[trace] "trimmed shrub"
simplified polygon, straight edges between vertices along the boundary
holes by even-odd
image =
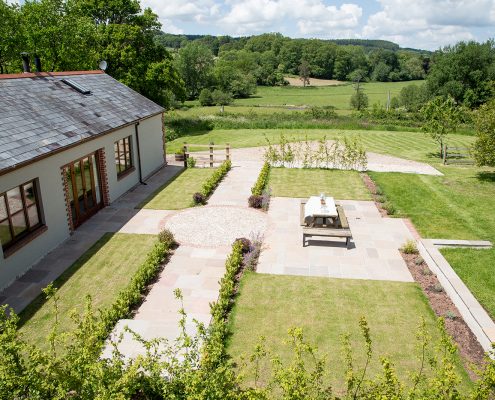
[[[250,251],[252,245],[250,240],[246,238],[239,238],[235,240],[235,243],[240,243],[241,245],[242,253],[244,254]]]
[[[231,168],[231,161],[226,159],[221,165],[212,175],[212,176],[205,181],[202,187],[201,193],[204,197],[206,199],[211,195],[220,182],[228,172]]]
[[[262,169],[261,170],[257,180],[254,186],[252,187],[251,192],[254,195],[262,195],[263,192],[267,185],[269,176],[270,168],[270,164],[267,162],[265,162]]]
[[[194,168],[196,165],[196,159],[193,157],[189,156],[187,159],[186,164],[187,164],[187,168]]]
[[[262,208],[263,204],[263,196],[261,195],[252,195],[248,198],[248,202],[249,206],[250,207],[258,209]]]
[[[199,98],[199,102],[201,105],[202,106],[213,106],[214,104],[213,98],[211,90],[204,88],[200,93]]]
[[[171,248],[175,246],[176,242],[172,232],[171,231],[167,229],[163,229],[163,230],[159,232],[158,237],[159,241],[164,244],[167,248]]]
[[[199,205],[204,205],[206,202],[206,200],[203,194],[199,192],[197,192],[193,194],[193,200],[194,204]]]

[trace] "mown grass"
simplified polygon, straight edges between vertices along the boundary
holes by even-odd
[[[194,193],[201,191],[202,184],[214,173],[215,168],[188,168],[174,178],[156,191],[138,207],[142,208],[164,210],[174,210],[187,208],[192,206],[193,201],[192,197]]]
[[[349,83],[345,85],[317,87],[295,87],[291,86],[281,87],[269,87],[259,86],[256,93],[248,99],[236,99],[235,104],[239,106],[258,106],[279,105],[310,106],[333,106],[339,111],[348,112],[350,109],[350,99],[355,90],[354,85]],[[398,94],[403,87],[412,84],[421,85],[425,81],[410,81],[406,82],[377,82],[361,83],[361,87],[368,96],[370,106],[375,103],[385,105],[387,101],[389,90],[392,97]],[[196,101],[186,103],[189,105],[196,105],[200,104]]]
[[[318,195],[322,192],[337,199],[370,200],[370,195],[357,171],[326,170],[320,169],[300,169],[278,168],[272,168],[270,171],[268,187],[272,190],[272,196],[285,197],[308,197],[314,195]]]
[[[230,143],[234,148],[263,146],[267,145],[266,137],[272,143],[279,143],[281,133],[290,141],[317,140],[325,137],[329,139],[341,139],[347,136],[359,136],[366,150],[386,154],[397,156],[419,161],[430,162],[440,162],[438,144],[423,132],[403,132],[358,130],[324,129],[236,129],[220,130],[220,129],[198,134],[187,135],[167,143],[167,151],[173,152],[182,148],[184,142],[195,144],[207,144],[212,141],[217,144]],[[447,144],[463,147],[470,145],[474,140],[472,136],[458,135],[448,135]]]
[[[109,307],[114,301],[119,291],[125,288],[134,274],[146,258],[156,241],[156,235],[124,234],[117,233],[113,234],[107,233],[58,278],[54,281],[54,286],[58,288],[59,328],[61,332],[69,331],[75,327],[70,314],[74,309],[79,315],[83,312],[86,296],[91,296],[94,309]],[[20,314],[22,326],[20,332],[28,342],[45,349],[49,348],[46,337],[50,334],[55,322],[54,304],[53,300],[45,301],[45,297],[42,293]]]
[[[472,167],[462,167],[449,166],[439,167],[445,176],[432,176],[392,173],[369,173],[397,210],[397,215],[410,218],[422,236],[426,238],[478,239],[495,241],[495,173],[491,170]],[[492,270],[495,263],[495,250],[453,249],[443,249],[442,252],[465,283],[493,318],[495,318],[495,275]]]
[[[332,384],[337,391],[343,389],[345,364],[341,355],[341,334],[350,333],[356,364],[360,369],[364,364],[365,353],[358,323],[362,316],[366,317],[370,327],[374,354],[368,376],[372,377],[380,371],[379,356],[387,356],[393,362],[401,379],[410,383],[410,377],[407,372],[417,371],[419,367],[417,343],[415,334],[423,316],[432,337],[432,343],[438,343],[439,337],[435,316],[421,290],[416,284],[407,283],[275,275],[248,273],[243,276],[238,297],[232,313],[230,330],[232,334],[228,346],[228,352],[238,363],[242,356],[250,356],[261,335],[266,338],[266,346],[274,355],[278,355],[285,361],[291,356],[288,346],[283,343],[288,337],[287,330],[293,327],[301,327],[307,340],[317,346],[320,354],[327,356],[326,382]],[[269,362],[262,362],[259,377],[264,381],[270,370]],[[468,386],[468,378],[459,361],[458,371]],[[249,371],[247,377],[253,380],[253,373]]]

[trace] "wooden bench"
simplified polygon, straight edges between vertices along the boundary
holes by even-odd
[[[301,200],[300,209],[300,223],[303,228],[303,248],[306,244],[306,236],[339,237],[346,238],[346,247],[349,248],[350,240],[352,238],[352,234],[346,217],[342,205],[335,205],[338,213],[338,218],[336,222],[336,227],[308,227],[305,218],[305,209],[306,200]]]

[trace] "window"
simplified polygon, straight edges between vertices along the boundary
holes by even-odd
[[[120,176],[133,169],[132,157],[131,148],[131,136],[118,140],[114,145],[115,155],[115,161],[116,165],[117,175]]]
[[[32,180],[8,191],[4,193],[0,194],[0,240],[4,250],[41,226],[40,213],[37,190],[37,180]]]

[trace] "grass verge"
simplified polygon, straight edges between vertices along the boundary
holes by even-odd
[[[216,170],[215,168],[188,168],[157,190],[147,199],[140,204],[139,208],[166,210],[176,210],[191,207],[193,194],[201,191],[203,183],[211,177]]]
[[[272,191],[272,196],[283,197],[308,197],[314,195],[318,195],[322,192],[337,199],[370,200],[371,196],[361,179],[358,172],[354,171],[329,170],[321,169],[276,168],[275,168],[271,168],[269,178],[268,186]]]
[[[153,249],[157,239],[155,235],[123,234],[113,234],[107,233],[54,282],[54,286],[58,288],[59,304],[59,319],[61,331],[68,331],[73,329],[74,325],[70,317],[72,310],[82,313],[86,296],[91,296],[94,309],[111,307],[119,292],[127,286],[131,278],[145,261],[149,252]],[[47,348],[48,344],[46,337],[52,329],[54,323],[53,300],[46,301],[42,293],[20,314],[21,324],[20,332],[24,335],[25,339],[41,348]]]

